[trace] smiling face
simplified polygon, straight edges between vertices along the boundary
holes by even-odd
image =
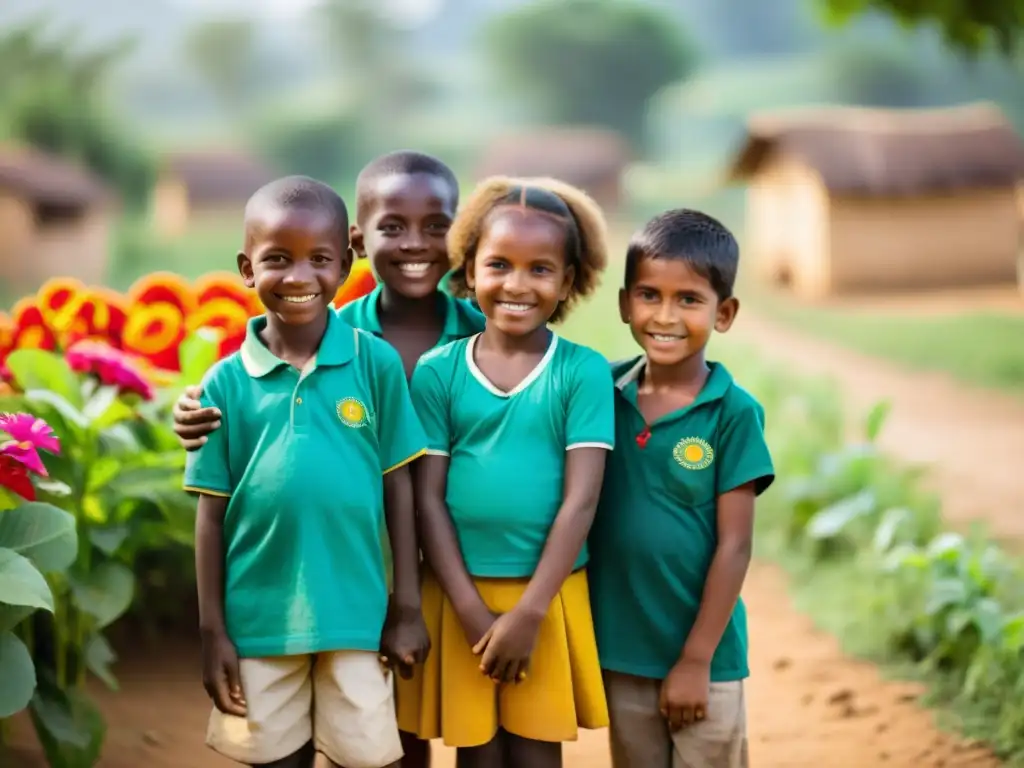
[[[318,210],[280,208],[267,211],[247,223],[246,250],[238,256],[239,270],[247,286],[255,289],[267,312],[289,325],[307,324],[317,320],[329,307],[351,266],[346,233],[339,231],[335,218],[327,212]]]
[[[455,213],[455,193],[444,179],[430,174],[396,174],[382,177],[374,183],[367,209],[359,211],[359,224],[352,228],[352,246],[360,256],[368,256],[375,271],[385,285],[399,295],[412,299],[423,298],[432,295],[449,268],[446,237]]]
[[[474,291],[482,312],[500,331],[513,336],[525,335],[545,325],[560,303],[567,298],[574,276],[574,269],[566,264],[566,239],[565,226],[548,215],[517,206],[504,206],[494,210],[486,220],[474,258],[467,263],[467,283]]]
[[[634,283],[620,292],[620,311],[623,321],[629,324],[634,338],[654,365],[669,366],[679,364],[704,350],[713,330],[724,332],[729,329],[738,309],[738,301],[731,297],[721,302],[708,280],[695,272],[683,259],[642,257],[638,260]]]

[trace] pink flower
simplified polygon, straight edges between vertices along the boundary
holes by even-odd
[[[136,393],[146,400],[152,400],[155,394],[154,389],[131,358],[122,352],[101,342],[90,340],[83,340],[71,345],[65,354],[66,363],[75,371],[93,374],[105,385],[117,386],[122,393],[129,392]]]
[[[11,439],[0,443],[0,485],[31,501],[35,499],[35,492],[29,476],[29,472],[45,477],[49,475],[37,451],[42,450],[55,454],[60,452],[59,440],[49,425],[44,421],[29,414],[0,414],[0,431],[8,434]]]

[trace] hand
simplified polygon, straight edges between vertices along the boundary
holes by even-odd
[[[498,617],[473,649],[474,654],[482,655],[480,667],[481,671],[497,682],[520,682],[525,678],[530,659],[541,623],[544,615],[518,607]]]
[[[395,669],[403,679],[411,679],[414,665],[423,663],[428,656],[431,644],[420,608],[404,609],[390,605],[381,638],[380,647],[381,662],[390,669]]]
[[[200,386],[188,386],[176,402],[173,408],[174,430],[182,446],[189,451],[196,450],[206,443],[208,434],[221,426],[221,412],[215,408],[203,408],[199,400],[203,391]]]
[[[710,680],[710,663],[682,658],[671,670],[662,685],[660,695],[660,708],[672,731],[676,731],[695,722],[703,721],[707,715]]]
[[[471,647],[475,647],[484,637],[500,615],[489,610],[481,599],[475,609],[468,613],[457,615],[467,640]]]
[[[217,708],[223,713],[245,718],[247,710],[240,679],[239,664],[236,649],[226,634],[221,633],[203,637],[202,648],[203,681],[205,689]]]

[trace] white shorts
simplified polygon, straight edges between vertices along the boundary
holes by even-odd
[[[249,765],[265,764],[291,756],[312,740],[317,749],[337,764],[349,768],[383,768],[401,759],[403,752],[398,732],[393,693],[392,674],[381,667],[377,652],[341,651],[307,656],[291,656],[240,660],[240,676],[247,709],[247,717],[230,716],[214,709],[209,722],[207,745],[227,758]]]

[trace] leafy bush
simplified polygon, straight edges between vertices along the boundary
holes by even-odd
[[[879,450],[877,440],[889,408],[882,402],[870,411],[851,441],[838,391],[828,384],[800,379],[765,370],[746,372],[742,359],[732,366],[766,406],[768,435],[780,480],[766,495],[758,517],[759,546],[799,574],[795,588],[806,596],[814,592],[818,579],[827,578],[828,594],[819,595],[816,615],[848,642],[870,636],[858,647],[882,661],[908,664],[932,683],[935,694],[962,716],[964,729],[989,743],[1004,757],[1024,760],[1024,619],[1024,580],[1018,564],[983,537],[942,531],[939,501],[923,488],[923,472],[899,465]]]

